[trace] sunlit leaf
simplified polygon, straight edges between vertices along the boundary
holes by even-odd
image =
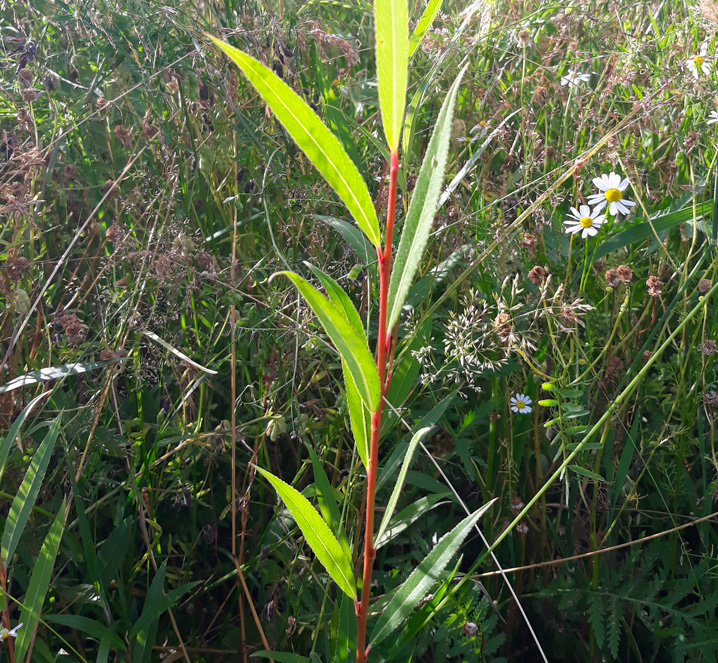
[[[292,272],[285,271],[276,273],[285,275],[292,280],[316,315],[347,365],[361,398],[373,413],[377,408],[380,396],[380,387],[377,369],[365,338],[347,321],[346,315],[302,277]]]
[[[398,147],[404,115],[408,77],[408,55],[409,44],[407,0],[375,0],[375,19],[378,89],[381,112],[387,143],[391,151],[395,151]]]
[[[426,34],[433,23],[436,16],[442,6],[443,0],[429,0],[426,7],[409,40],[409,57],[413,56],[421,44]]]
[[[256,89],[294,140],[343,201],[359,226],[375,246],[381,245],[378,221],[372,200],[362,176],[343,148],[339,141],[301,97],[300,97],[270,69],[255,59],[229,44],[208,35],[211,40],[233,60]]]
[[[392,329],[399,319],[401,308],[415,276],[425,248],[434,219],[447,164],[452,120],[459,88],[466,66],[459,74],[446,97],[441,109],[438,119],[418,176],[409,206],[391,276],[388,297],[388,328]]]
[[[332,578],[345,593],[352,598],[356,598],[356,584],[353,573],[351,561],[338,541],[326,523],[303,495],[280,479],[262,468],[256,467],[258,471],[270,482],[291,513],[311,549]]]
[[[37,383],[51,380],[55,380],[97,369],[122,360],[123,359],[115,359],[115,360],[92,362],[79,362],[58,366],[45,368],[36,370],[17,377],[0,387],[0,394],[14,390],[21,387]]]
[[[351,373],[345,361],[342,360],[343,375],[344,375],[347,399],[347,403],[349,411],[351,428],[360,458],[365,467],[368,467],[369,459],[369,450],[371,435],[371,415],[367,407],[360,396]]]

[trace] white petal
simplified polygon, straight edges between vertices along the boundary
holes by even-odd
[[[591,210],[589,206],[587,205],[582,205],[581,204],[580,209],[581,218],[588,216],[590,216]]]
[[[618,207],[617,203],[612,201],[609,205],[609,210],[611,214],[615,216],[617,213]]]
[[[697,67],[693,66],[691,70],[691,72],[693,76],[697,81],[699,77],[698,69]]]
[[[583,226],[577,225],[573,227],[566,227],[565,231],[570,234],[576,234],[581,231],[582,227]]]
[[[592,205],[605,201],[605,196],[602,192],[598,194],[592,194],[587,198],[587,202],[591,205]]]
[[[586,229],[586,231],[587,235],[591,236],[595,236],[598,232],[598,228],[593,226]]]
[[[626,190],[626,189],[630,183],[630,181],[628,178],[624,178],[620,183],[617,188],[622,192]]]
[[[519,412],[519,409],[514,405],[512,405],[511,408],[512,411],[515,412]]]
[[[700,55],[705,57],[707,53],[708,46],[708,42],[706,40],[701,46],[700,51]]]
[[[619,202],[616,203],[619,210],[622,214],[627,215],[631,212],[630,211],[628,207],[627,207],[619,201]]]
[[[637,204],[634,202],[626,199],[622,199],[621,202],[623,205],[628,206],[634,206]]]
[[[593,218],[594,224],[595,226],[599,226],[606,222],[606,216],[602,214]]]
[[[570,210],[572,215],[578,220],[580,220],[581,216],[581,213],[575,207],[571,207]]]
[[[597,203],[596,208],[597,212],[602,210],[606,207],[607,203],[607,202],[604,196],[602,200],[600,199],[596,201],[593,201]]]
[[[526,406],[522,411],[522,413],[530,413],[532,410],[533,409],[529,406]]]
[[[532,400],[529,396],[525,395],[524,396],[524,401],[527,405],[531,405],[532,404]]]
[[[709,75],[710,75],[711,70],[709,64],[706,62],[704,62],[701,67],[702,70],[704,74]]]
[[[609,188],[617,188],[620,184],[621,180],[620,176],[616,173],[615,172],[611,172],[609,176]]]
[[[589,233],[589,229],[588,228],[584,228],[582,233],[581,235],[582,239],[586,239],[588,237]]]
[[[599,177],[593,178],[593,182],[596,187],[601,191],[606,191],[606,190],[611,187],[608,186],[606,181],[604,181],[605,175],[601,176],[603,177]]]

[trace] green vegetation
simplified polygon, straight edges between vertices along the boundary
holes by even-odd
[[[718,267],[717,3],[571,2],[367,3],[157,3],[135,0],[63,1],[0,2],[0,659],[4,661],[188,661],[263,660],[319,663],[429,661],[715,661],[718,654],[716,547],[718,372],[716,368]]]

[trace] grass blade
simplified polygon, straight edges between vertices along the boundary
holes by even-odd
[[[396,592],[381,614],[372,634],[371,644],[376,645],[394,632],[411,613],[417,605],[428,593],[431,587],[438,581],[439,577],[470,531],[491,504],[487,504],[462,520],[453,530],[442,538],[433,549]]]
[[[276,272],[285,275],[294,283],[316,315],[347,365],[362,400],[373,413],[378,407],[380,392],[378,372],[364,336],[355,330],[341,311],[302,277],[292,272]]]
[[[351,561],[347,556],[344,550],[326,523],[303,495],[280,479],[260,467],[256,467],[258,471],[271,483],[291,513],[309,545],[314,552],[318,560],[341,589],[351,598],[356,598],[356,584],[353,573]]]
[[[294,140],[343,201],[359,226],[376,247],[381,243],[377,216],[366,183],[338,140],[308,105],[272,71],[255,59],[229,44],[208,35],[211,40],[233,60],[256,89]]]
[[[11,506],[4,529],[1,547],[1,559],[6,569],[11,560],[35,503],[45,475],[60,428],[61,414],[55,420],[35,454]]]
[[[31,575],[20,616],[20,621],[24,626],[18,633],[16,642],[15,657],[17,661],[22,661],[28,651],[33,640],[47,592],[50,584],[52,573],[69,510],[69,504],[66,500],[61,507],[44,541]]]
[[[461,80],[466,69],[465,67],[459,74],[446,97],[440,113],[417,179],[405,222],[390,281],[389,290],[388,328],[392,329],[399,319],[400,311],[415,276],[425,248],[434,219],[447,164],[453,114]]]
[[[10,428],[0,447],[0,480],[4,472],[5,465],[10,449],[27,417],[37,403],[51,392],[45,392],[34,398],[31,402],[27,404]]]
[[[375,11],[376,46],[378,93],[384,130],[388,146],[392,152],[396,151],[400,138],[405,108],[408,77],[409,39],[408,30],[408,13],[406,0],[375,0]]]

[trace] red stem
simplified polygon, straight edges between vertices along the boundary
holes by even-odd
[[[372,415],[369,466],[367,470],[367,489],[363,569],[361,600],[357,604],[357,663],[364,663],[368,654],[366,646],[366,631],[369,608],[373,562],[376,554],[373,539],[376,482],[378,465],[378,451],[385,393],[388,387],[386,376],[387,359],[390,339],[387,328],[388,287],[390,279],[398,168],[398,152],[391,152],[389,191],[385,243],[384,249],[377,247],[380,283],[379,322],[377,349],[377,367],[380,384],[380,398],[378,408]]]

